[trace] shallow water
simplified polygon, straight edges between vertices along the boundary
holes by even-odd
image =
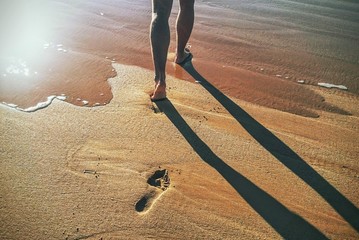
[[[105,50],[116,49],[116,45],[108,40],[114,36],[113,32],[99,26],[94,26],[98,23],[105,25],[109,28],[116,26],[111,21],[106,19],[106,15],[101,11],[110,7],[106,5],[94,6],[95,2],[81,1],[70,3],[62,1],[7,1],[1,1],[1,9],[6,9],[7,14],[2,17],[1,31],[4,35],[1,40],[0,57],[1,88],[0,90],[1,102],[15,104],[22,108],[27,108],[41,102],[45,102],[49,95],[65,95],[67,101],[77,105],[95,106],[107,104],[112,99],[112,94],[106,80],[116,74],[111,64],[122,50],[118,49],[112,52]]]
[[[359,25],[359,4],[349,1],[305,1],[268,1],[208,0],[196,2],[196,23],[190,42],[195,57],[193,63],[202,74],[227,94],[251,102],[298,114],[316,116],[307,109],[317,108],[328,110],[321,97],[308,90],[305,85],[316,86],[320,82],[346,86],[348,91],[357,95],[359,91],[359,34],[357,30]],[[0,102],[17,105],[24,109],[46,101],[49,96],[66,96],[66,101],[79,106],[95,106],[107,104],[113,96],[106,80],[116,74],[110,64],[115,62],[153,69],[149,45],[148,28],[151,16],[150,1],[141,0],[134,2],[122,0],[118,1],[80,0],[72,2],[61,0],[13,1],[7,0],[0,3],[5,13],[1,17],[1,28],[2,36],[0,44]],[[193,81],[181,68],[168,62],[168,73],[177,77]],[[175,0],[173,12],[170,19],[172,38],[169,57],[174,54],[174,25],[178,6]]]

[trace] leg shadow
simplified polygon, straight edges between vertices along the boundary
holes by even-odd
[[[228,165],[215,154],[195,133],[181,116],[169,100],[163,100],[165,101],[156,102],[157,107],[165,114],[183,136],[202,160],[218,171],[226,180],[247,202],[257,213],[261,216],[285,239],[327,239],[322,233],[302,218],[288,209],[274,198],[253,183]]]
[[[250,135],[268,151],[284,165],[315,190],[319,194],[334,208],[336,212],[342,216],[358,233],[359,231],[359,209],[319,174],[288,146],[262,125],[258,122],[239,106],[211,84],[194,69],[192,62],[188,62],[182,66],[185,70],[209,92],[242,126]]]

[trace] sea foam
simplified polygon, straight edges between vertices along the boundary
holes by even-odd
[[[329,88],[337,88],[343,90],[348,90],[348,88],[346,86],[342,85],[338,85],[327,83],[318,83],[318,86]]]
[[[63,95],[59,96],[55,95],[50,95],[52,96],[48,96],[46,101],[37,103],[35,106],[33,106],[26,108],[22,108],[18,107],[18,105],[10,103],[3,102],[3,104],[11,108],[13,108],[20,111],[27,112],[33,112],[38,110],[41,109],[45,108],[50,105],[55,98],[62,101],[66,100],[67,97]]]

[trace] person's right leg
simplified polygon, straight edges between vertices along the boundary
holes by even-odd
[[[180,63],[184,61],[188,56],[190,53],[184,49],[186,46],[190,37],[193,28],[194,20],[194,4],[195,0],[179,0],[180,8],[180,10],[177,19],[176,27],[177,37],[177,41],[176,56],[175,61],[176,63]]]
[[[173,0],[152,0],[152,19],[150,31],[150,35],[153,60],[155,71],[155,89],[151,99],[154,100],[162,99],[166,97],[166,75],[165,71],[167,56],[170,40],[170,31],[168,21],[171,11]]]

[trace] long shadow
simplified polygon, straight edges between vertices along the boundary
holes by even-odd
[[[264,218],[266,222],[270,224],[284,239],[328,239],[322,233],[298,215],[292,212],[270,195],[257,186],[245,177],[236,171],[228,165],[213,152],[195,133],[181,116],[169,100],[163,100],[165,101],[156,102],[157,107],[165,114],[201,158],[205,162],[218,171],[226,180],[246,201],[258,214]]]
[[[310,186],[328,202],[335,210],[339,214],[359,233],[359,209],[344,196],[309,165],[297,154],[289,147],[271,132],[258,122],[239,106],[211,84],[194,69],[192,62],[188,62],[182,66],[196,81],[197,81],[234,117],[250,135],[277,159],[300,178]]]

